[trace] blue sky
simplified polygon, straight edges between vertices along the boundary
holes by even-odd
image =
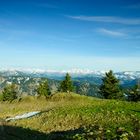
[[[0,1],[0,68],[6,67],[9,68],[13,67],[54,69],[58,70],[75,68],[97,70],[106,70],[111,69],[118,71],[140,70],[140,4],[139,0],[11,0]]]

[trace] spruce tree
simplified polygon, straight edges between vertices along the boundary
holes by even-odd
[[[114,75],[112,70],[109,71],[109,72],[105,74],[105,76],[102,80],[103,82],[100,88],[100,93],[107,99],[119,99],[123,97],[123,95],[121,91],[120,90],[119,85],[119,81]]]
[[[45,96],[47,99],[51,94],[51,93],[48,83],[47,79],[46,81],[43,82],[39,84],[38,89],[37,87],[37,92],[40,98],[40,96]]]
[[[73,85],[71,78],[71,76],[67,73],[64,80],[61,82],[60,87],[60,91],[63,92],[68,92],[68,93],[73,91],[74,88]]]
[[[2,100],[5,101],[12,101],[17,98],[18,90],[16,85],[14,84],[10,84],[12,85],[8,85],[3,89],[2,96]]]
[[[131,101],[136,101],[134,102],[140,101],[140,84],[139,86],[138,84],[134,86],[130,92],[130,96],[129,97]]]

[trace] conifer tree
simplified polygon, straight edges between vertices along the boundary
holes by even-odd
[[[68,92],[68,93],[73,91],[74,88],[73,85],[71,78],[71,76],[67,73],[64,80],[61,82],[60,87],[60,91],[63,92]]]
[[[16,85],[14,84],[10,84],[12,85],[8,85],[3,89],[2,96],[2,100],[5,101],[12,101],[17,98],[18,90]]]
[[[105,76],[102,80],[103,82],[100,88],[100,93],[107,99],[121,99],[123,96],[122,92],[120,90],[119,85],[119,81],[114,75],[112,70],[109,71],[109,72],[105,74]]]
[[[136,84],[130,92],[130,97],[129,97],[131,101],[136,101],[134,102],[140,101],[140,85],[137,84],[137,86]]]
[[[48,83],[47,79],[46,81],[43,82],[39,84],[38,89],[37,87],[37,92],[39,96],[45,96],[47,99],[51,94],[51,93]]]

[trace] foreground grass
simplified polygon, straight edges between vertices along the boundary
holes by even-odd
[[[0,102],[0,118],[3,119],[28,112],[35,111],[43,111],[45,112],[32,118],[8,122],[3,125],[6,126],[10,129],[12,129],[8,127],[20,127],[34,131],[36,131],[39,133],[46,134],[46,138],[51,139],[49,135],[53,133],[53,138],[57,137],[58,133],[55,134],[54,132],[58,132],[62,135],[60,139],[64,138],[64,139],[68,138],[77,139],[116,139],[139,139],[140,127],[140,103],[132,103],[123,101],[109,100],[103,100],[90,97],[82,96],[73,93],[69,94],[65,93],[54,94],[50,99],[41,98],[37,99],[37,97],[25,97],[19,101],[17,100],[11,103],[6,102],[6,103]],[[13,131],[14,135],[16,135],[16,131]],[[21,131],[25,135],[25,131]],[[66,132],[65,134],[62,132]]]

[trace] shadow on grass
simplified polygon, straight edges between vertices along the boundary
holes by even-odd
[[[56,132],[52,132],[48,134],[47,133],[43,133],[41,132],[29,129],[26,129],[21,127],[9,126],[6,125],[2,126],[1,124],[0,129],[0,140],[69,140],[71,139],[67,137],[69,136],[70,137],[78,133],[82,133],[83,129],[81,128],[74,130],[70,130],[61,132],[61,131]]]
[[[15,126],[1,125],[0,126],[0,140],[72,140],[73,136],[76,136],[76,133],[78,137],[75,137],[75,139],[78,139],[82,137],[79,137],[79,134],[83,134],[81,135],[86,136],[82,138],[87,140],[90,139],[92,139],[93,140],[97,138],[101,139],[105,139],[107,140],[108,138],[108,137],[106,134],[105,136],[103,130],[102,133],[97,133],[97,132],[102,132],[101,131],[95,127],[92,129],[88,129],[89,131],[85,133],[83,128],[76,129],[74,130],[60,131],[48,133],[43,133],[38,131],[25,128]],[[125,135],[127,131],[122,129],[117,129],[116,133],[112,135],[112,133],[109,137],[109,139],[113,139],[120,140],[120,136],[121,138],[124,133]],[[134,136],[130,137],[129,135],[128,139],[135,140],[140,140],[139,129],[138,130],[138,131],[134,133]],[[93,132],[96,132],[94,135],[93,136]],[[92,133],[92,134],[90,133],[91,131]]]
[[[134,112],[140,113],[140,110],[130,110]]]

